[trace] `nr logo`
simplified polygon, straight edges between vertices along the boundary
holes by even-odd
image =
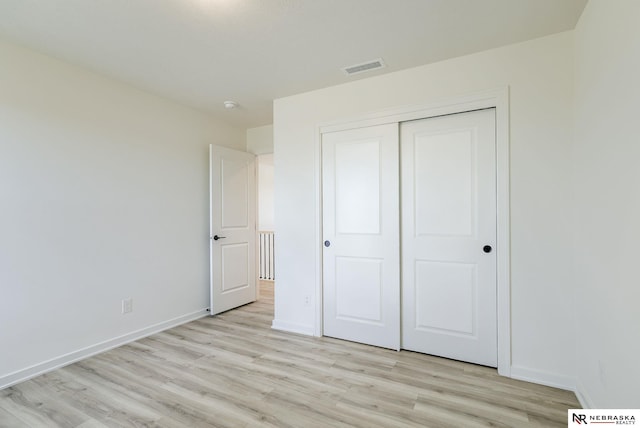
[[[573,413],[573,422],[579,424],[587,424],[586,415]]]

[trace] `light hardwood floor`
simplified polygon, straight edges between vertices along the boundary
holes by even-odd
[[[275,331],[270,328],[273,312],[273,292],[268,283],[263,283],[261,299],[257,302],[220,315],[195,321],[121,347],[0,391],[0,427],[253,427],[264,426],[287,427],[503,427],[566,427],[566,409],[580,407],[573,393],[501,377],[492,369],[405,351],[398,352],[327,338],[315,338]]]

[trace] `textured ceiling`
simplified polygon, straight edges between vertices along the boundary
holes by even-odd
[[[272,123],[272,100],[281,97],[454,57],[573,29],[587,0],[0,0],[0,36],[42,52],[115,78],[148,91],[205,111],[236,126],[252,127]],[[387,68],[349,77],[340,68],[381,57],[386,61]],[[221,103],[229,98],[241,104],[238,110],[226,111]]]

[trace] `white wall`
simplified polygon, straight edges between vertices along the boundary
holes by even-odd
[[[316,236],[319,220],[318,186],[319,168],[316,132],[319,124],[398,106],[427,103],[473,92],[510,85],[511,138],[512,340],[513,376],[569,388],[574,386],[575,352],[570,253],[570,155],[572,132],[573,34],[568,32],[519,44],[276,100],[274,106],[275,217],[278,240],[276,255],[279,264],[274,326],[278,328],[310,333],[314,331],[315,315],[303,303],[306,295],[314,299],[320,244]]]
[[[264,231],[274,231],[275,227],[274,222],[274,175],[273,154],[266,154],[257,156],[258,162],[258,206],[259,230]]]
[[[259,126],[261,127],[250,128],[246,130],[246,141],[247,151],[257,155],[258,163],[258,204],[259,230],[272,231],[275,229],[274,220],[274,175],[273,150],[273,125]]]
[[[640,408],[640,281],[637,269],[640,258],[640,141],[637,130],[640,95],[640,2],[633,0],[590,0],[576,29],[576,73],[575,92],[576,100],[574,162],[574,188],[576,204],[572,221],[576,224],[575,247],[577,342],[577,365],[578,393],[587,405],[599,408]]]
[[[261,127],[250,128],[246,130],[246,150],[257,155],[268,154],[273,153],[273,125],[259,126]]]
[[[208,145],[212,143],[244,149],[245,132],[213,121],[202,114],[84,70],[0,40],[0,386],[151,330],[204,314],[208,303]],[[121,299],[133,298],[133,313],[121,315]]]

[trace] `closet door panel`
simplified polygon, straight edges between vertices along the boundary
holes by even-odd
[[[323,335],[399,350],[400,340],[399,203],[399,161],[398,124],[391,124],[323,134],[322,141],[323,183]]]
[[[496,181],[495,110],[489,109],[403,123],[401,127],[402,273],[402,348],[495,367],[497,362],[496,263]]]

